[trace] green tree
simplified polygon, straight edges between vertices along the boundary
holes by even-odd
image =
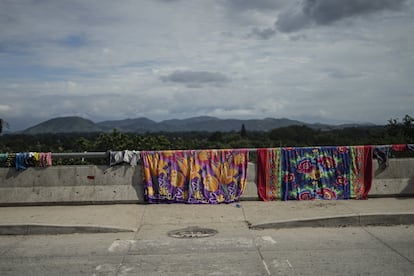
[[[414,137],[414,128],[413,126],[414,120],[411,116],[407,115],[406,114],[400,123],[398,119],[390,119],[386,128],[387,139],[389,143],[410,143],[413,141]]]
[[[130,136],[124,133],[119,132],[118,130],[114,129],[112,133],[109,134],[105,133],[101,133],[96,140],[95,145],[95,149],[99,151],[116,150],[123,150],[132,148],[133,142]]]
[[[242,124],[241,128],[240,135],[242,138],[246,138],[247,136],[247,132],[244,124]]]

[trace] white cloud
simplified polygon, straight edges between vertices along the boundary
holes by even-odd
[[[414,68],[414,38],[409,35],[414,27],[413,1],[406,1],[405,9],[396,9],[387,0],[384,7],[362,7],[363,13],[354,10],[331,17],[332,13],[321,13],[325,0],[314,1],[313,12],[307,14],[292,1],[246,1],[242,0],[222,1],[113,1],[0,1],[0,115],[10,122],[12,129],[28,127],[34,122],[65,115],[80,115],[96,121],[144,116],[157,120],[204,115],[223,117],[258,118],[275,117],[316,118],[327,121],[341,120],[386,123],[390,117],[401,117],[411,112],[414,101],[412,90],[414,80],[410,75]],[[305,6],[312,2],[302,0]],[[362,15],[370,16],[368,21]]]
[[[12,106],[10,105],[6,105],[0,104],[0,112],[5,113],[10,111],[11,109],[12,111]]]

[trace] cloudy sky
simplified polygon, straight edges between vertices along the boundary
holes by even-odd
[[[178,0],[125,0],[121,1],[85,0],[56,1],[52,0],[0,0],[0,117],[9,122],[12,131],[25,128],[50,118],[76,115],[96,121],[143,117],[158,120],[206,115],[224,118],[247,118],[284,117],[311,122],[366,122],[386,124],[389,118],[401,118],[406,114],[414,115],[414,0]]]

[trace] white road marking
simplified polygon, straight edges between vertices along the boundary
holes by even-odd
[[[271,273],[265,261],[265,260],[262,259],[263,264],[265,268],[265,270],[266,270],[268,275],[271,275]]]
[[[112,264],[105,263],[107,264],[104,264],[96,266],[95,270],[97,271],[104,272],[111,272],[116,270],[116,265]]]
[[[115,240],[108,249],[109,252],[118,252],[127,251],[130,247],[132,245],[138,242],[135,240]]]
[[[290,260],[286,260],[286,261],[290,268],[294,268],[293,267],[289,261]]]
[[[262,236],[261,238],[265,241],[270,242],[272,244],[276,244],[277,242],[270,236]]]
[[[293,267],[289,260],[285,260],[281,261],[283,260],[280,261],[276,259],[275,258],[272,262],[273,267],[277,268],[281,267],[286,268],[288,266],[289,268],[293,268]]]
[[[132,267],[122,266],[120,269],[120,271],[118,271],[117,275],[122,276],[130,274],[130,272],[134,270],[134,268]]]

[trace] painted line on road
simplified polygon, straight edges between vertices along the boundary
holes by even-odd
[[[108,251],[111,252],[120,252],[129,250],[130,246],[135,244],[138,242],[135,240],[116,240],[109,246]]]
[[[262,259],[263,264],[265,268],[265,270],[266,270],[268,275],[271,275],[271,273],[264,259]]]
[[[290,268],[294,268],[293,267],[289,261],[290,260],[286,260],[287,263]]]
[[[272,244],[276,244],[277,242],[270,236],[262,236],[262,238],[261,236],[262,240],[266,241]]]

